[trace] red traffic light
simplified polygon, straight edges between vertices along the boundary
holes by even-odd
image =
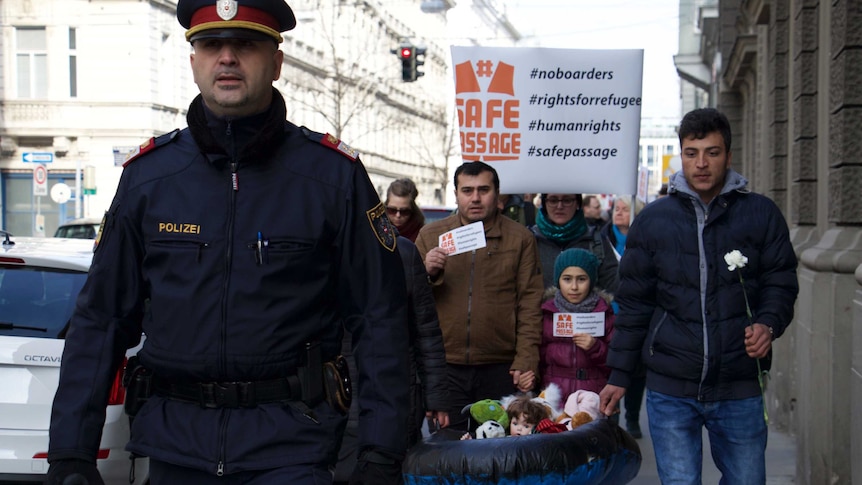
[[[413,56],[412,55],[413,51],[412,47],[402,47],[400,50],[400,54],[402,58],[407,59],[408,59]]]

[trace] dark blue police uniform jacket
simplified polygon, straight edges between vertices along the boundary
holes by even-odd
[[[238,148],[237,137],[254,138],[261,120],[217,120],[208,115],[206,129],[228,149],[223,154],[204,153],[188,128],[152,141],[134,161],[125,167],[67,336],[59,387],[52,414],[49,459],[78,458],[94,461],[104,419],[108,391],[126,349],[138,343],[142,330],[146,335],[140,360],[158,376],[191,381],[255,381],[295,374],[309,341],[321,341],[324,361],[339,353],[343,321],[356,340],[360,411],[360,444],[402,456],[405,448],[408,370],[404,274],[383,208],[362,164],[335,140],[285,122],[283,98],[277,94],[269,113],[260,116],[277,132],[261,153]],[[301,464],[333,462],[344,420],[324,402],[312,409],[318,424],[290,406],[272,402],[251,408],[209,409],[153,395],[135,418],[129,450],[159,460],[220,474]]]

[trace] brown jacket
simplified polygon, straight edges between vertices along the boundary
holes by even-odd
[[[535,239],[530,231],[518,223],[498,214],[485,223],[486,248],[449,257],[443,270],[432,283],[448,364],[471,364],[511,363],[510,369],[537,372],[542,328],[541,300],[543,284]],[[424,259],[429,250],[438,246],[439,235],[463,225],[456,214],[423,227],[416,241],[416,245]]]

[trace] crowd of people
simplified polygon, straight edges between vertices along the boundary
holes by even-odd
[[[126,164],[85,284],[70,322],[51,419],[48,484],[102,484],[96,462],[109,388],[130,347],[142,346],[126,368],[131,457],[149,456],[150,484],[331,483],[338,462],[349,484],[399,484],[403,459],[426,425],[476,431],[463,409],[480,400],[535,393],[556,385],[564,395],[596,392],[604,416],[615,416],[625,395],[627,429],[637,438],[642,382],[660,477],[666,483],[699,483],[702,426],[708,429],[717,466],[729,483],[764,483],[765,422],[759,372],[770,369],[771,344],[791,322],[796,294],[796,259],[782,214],[768,198],[747,191],[745,179],[731,168],[731,130],[725,116],[713,109],[694,110],[681,121],[682,171],[671,177],[664,198],[645,206],[630,196],[615,197],[606,223],[600,197],[571,193],[528,194],[502,195],[495,167],[482,162],[464,162],[453,174],[457,212],[425,225],[414,182],[395,179],[381,202],[356,152],[337,139],[288,122],[284,98],[272,86],[284,64],[281,33],[297,25],[292,9],[281,0],[246,0],[239,3],[178,0],[177,16],[191,45],[190,62],[200,94],[189,104],[188,127],[148,141]],[[485,245],[455,253],[440,241],[454,230],[480,223]],[[540,415],[526,407],[512,415],[516,433],[530,433]],[[158,221],[181,221],[200,229],[192,233],[164,234]]]

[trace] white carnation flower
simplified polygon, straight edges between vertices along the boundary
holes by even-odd
[[[728,264],[728,270],[731,271],[742,268],[746,266],[748,262],[748,258],[743,255],[739,250],[734,250],[724,255],[725,262]]]

